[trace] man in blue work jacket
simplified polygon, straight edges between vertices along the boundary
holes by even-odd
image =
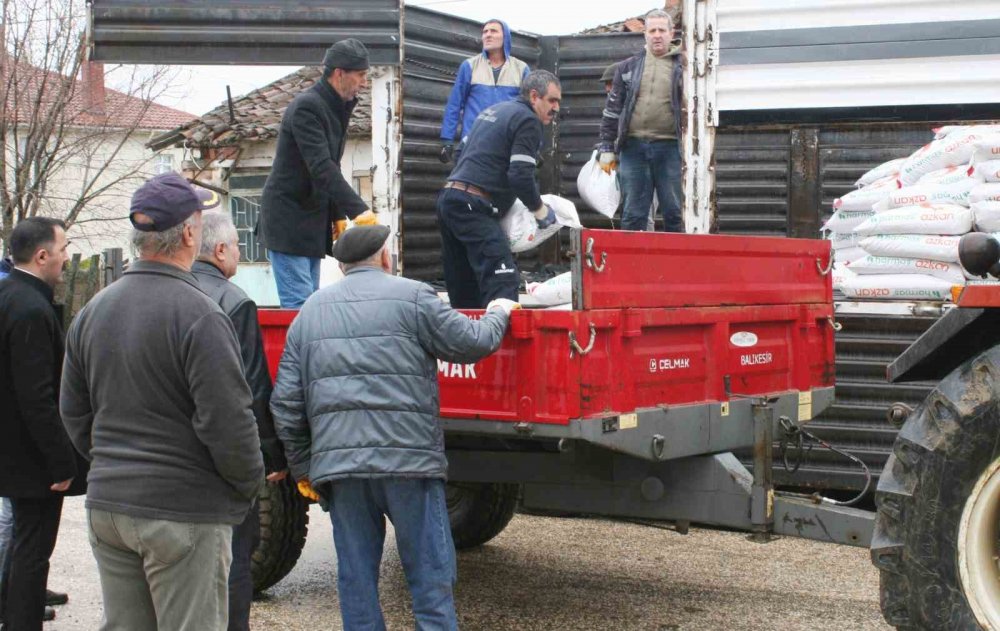
[[[522,81],[529,71],[527,64],[511,55],[511,33],[507,24],[499,20],[490,20],[484,24],[482,32],[483,52],[465,60],[460,65],[457,77],[446,106],[440,136],[442,145],[440,161],[448,164],[453,158],[460,119],[462,139],[468,135],[478,114],[489,106],[517,98]]]
[[[542,202],[535,177],[538,155],[543,138],[543,126],[551,123],[558,112],[561,100],[561,87],[558,79],[548,71],[536,70],[524,79],[518,99],[489,107],[479,114],[472,127],[458,161],[437,201],[437,211],[442,239],[442,255],[445,279],[451,304],[454,308],[482,308],[494,299],[501,298],[517,301],[519,280],[517,269],[508,241],[499,221],[517,198],[532,212],[540,227],[550,227],[556,220],[554,211]]]

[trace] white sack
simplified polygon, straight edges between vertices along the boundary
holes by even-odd
[[[835,250],[853,247],[859,247],[860,242],[863,237],[852,232],[841,233],[839,232],[834,232],[829,235],[828,239],[831,243],[831,248]]]
[[[832,271],[832,284],[835,289],[839,289],[845,280],[856,275],[855,273],[851,271],[848,265],[844,263],[838,262],[834,264]]]
[[[540,304],[547,305],[558,305],[568,303],[572,301],[572,272],[566,272],[540,283],[527,283],[527,293],[537,300]]]
[[[911,234],[962,235],[972,230],[972,210],[961,206],[946,204],[907,206],[875,214],[854,229],[856,233],[864,235],[887,234]]]
[[[1000,134],[994,132],[974,143],[974,150],[972,158],[973,162],[976,163],[989,161],[1000,160]]]
[[[985,133],[973,127],[952,133],[942,139],[933,141],[912,154],[900,168],[899,179],[904,186],[915,184],[920,178],[929,173],[948,167],[957,166],[968,163],[974,150],[974,143],[984,137]]]
[[[873,205],[887,198],[892,191],[898,188],[894,177],[889,177],[877,181],[862,188],[850,192],[841,197],[834,200],[832,205],[835,210],[857,211],[862,210],[871,210]]]
[[[928,173],[920,178],[917,185],[930,184],[937,184],[946,185],[955,184],[963,181],[968,178],[975,178],[974,169],[968,165],[964,164],[958,166],[948,167]]]
[[[556,215],[557,222],[544,230],[539,230],[534,216],[520,200],[516,200],[508,212],[501,221],[501,225],[508,237],[508,241],[512,252],[517,253],[533,249],[557,233],[561,227],[582,228],[575,206],[571,201],[555,195],[546,194],[540,197],[543,201],[551,206]]]
[[[599,165],[598,151],[594,150],[590,160],[583,166],[578,175],[577,186],[581,197],[592,209],[609,218],[613,217],[621,201],[621,192],[618,186],[617,178],[614,171],[608,175]]]
[[[1000,159],[992,160],[978,162],[974,164],[975,174],[986,182],[995,183],[1000,181]]]
[[[907,158],[904,157],[888,161],[877,166],[867,172],[858,179],[855,184],[858,187],[865,187],[879,180],[889,177],[895,177],[899,172],[899,170]]]
[[[874,216],[875,212],[869,209],[862,211],[849,211],[839,210],[835,212],[827,222],[823,225],[822,230],[838,233],[849,233],[868,219]]]
[[[850,298],[863,299],[930,300],[941,301],[951,299],[951,288],[954,283],[929,275],[907,274],[893,274],[891,275],[859,275],[844,278],[840,290]]]
[[[978,202],[989,201],[1000,201],[1000,183],[994,182],[988,182],[977,185],[970,193],[969,201],[970,205]]]
[[[995,232],[1000,231],[1000,201],[981,201],[973,204],[972,209],[976,230],[983,232]]]
[[[963,283],[965,279],[962,269],[959,264],[933,260],[897,257],[885,257],[868,255],[849,264],[849,269],[853,272],[860,275],[885,274],[924,274],[936,277],[957,284]]]
[[[860,245],[868,254],[876,256],[883,256],[928,259],[953,263],[959,260],[958,252],[959,236],[924,235],[918,234],[900,234],[896,235],[876,235],[862,238]]]
[[[852,247],[836,250],[834,250],[832,254],[835,263],[847,264],[864,257],[868,254],[860,247]]]
[[[978,179],[966,176],[956,181],[947,183],[926,183],[922,180],[916,184],[891,191],[887,197],[873,206],[873,210],[879,212],[890,209],[922,204],[956,204],[964,206],[969,205],[970,192],[980,183]]]

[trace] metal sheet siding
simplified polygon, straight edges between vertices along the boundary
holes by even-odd
[[[740,234],[764,236],[787,236],[790,151],[790,133],[788,129],[769,130],[765,129],[719,129],[716,134],[716,168],[717,232],[724,234]]]
[[[799,0],[719,0],[717,12],[720,32],[776,30],[880,24],[887,24],[991,19],[1000,17],[1000,6],[993,0],[963,0],[959,2],[943,2],[939,0],[810,0],[806,2]]]
[[[612,63],[623,61],[643,48],[642,34],[609,34],[560,37],[558,41],[558,73],[562,86],[563,101],[558,122],[559,194],[576,202],[582,224],[588,227],[608,229],[612,225],[610,220],[589,208],[579,196],[576,182],[580,169],[589,159],[599,140],[599,132],[606,96],[603,83],[599,80],[606,67]]]
[[[887,410],[893,402],[902,402],[914,407],[921,402],[935,385],[931,383],[888,384],[885,378],[886,366],[938,319],[932,316],[838,315],[836,320],[844,327],[836,336],[836,399],[834,405],[807,425],[810,430],[832,444],[858,456],[869,466],[875,476],[880,475],[894,443],[897,431],[886,419]],[[863,471],[852,462],[828,450],[815,448],[806,456],[799,471],[792,475],[776,464],[775,479],[778,484],[830,489],[861,489],[864,484]]]
[[[237,0],[221,3],[210,0],[187,0],[182,3],[165,3],[159,0],[90,0],[89,5],[92,43],[91,58],[100,61],[131,63],[181,64],[317,64],[331,43],[350,37],[360,39],[369,48],[372,64],[397,65],[399,61],[401,0],[299,0],[295,2],[280,0]]]
[[[1000,81],[1000,4],[989,0],[944,3],[939,0],[821,0],[806,2],[792,0],[719,0],[717,6],[719,54],[716,109],[726,121],[726,113],[763,110],[907,107],[964,104],[988,104],[997,102],[996,82]]]

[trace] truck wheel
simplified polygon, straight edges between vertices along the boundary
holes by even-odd
[[[878,511],[870,554],[881,575],[880,603],[887,622],[901,629],[928,630],[1000,629],[1000,537],[1000,408],[1000,346],[963,365],[946,377],[907,421],[900,432],[879,483],[876,498]]]
[[[298,493],[292,476],[288,476],[278,484],[266,484],[259,497],[260,513],[260,541],[252,556],[252,578],[255,593],[262,592],[280,581],[292,570],[301,554],[308,528],[308,502]]]
[[[496,536],[508,525],[514,514],[518,496],[518,484],[466,483],[456,483],[448,482],[446,489],[446,496],[452,535],[456,549],[461,550],[476,547],[487,542]]]

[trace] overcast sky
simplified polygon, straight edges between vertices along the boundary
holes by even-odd
[[[614,0],[610,2],[568,2],[562,0],[427,0],[406,1],[406,5],[419,6],[480,21],[495,18],[505,19],[513,29],[545,35],[558,35],[569,34],[600,25],[619,21],[642,14],[651,9],[663,7],[663,0]],[[230,85],[234,99],[293,71],[296,67],[286,66],[186,66],[179,71],[177,86],[156,101],[196,115],[202,115],[225,101],[225,85]]]

